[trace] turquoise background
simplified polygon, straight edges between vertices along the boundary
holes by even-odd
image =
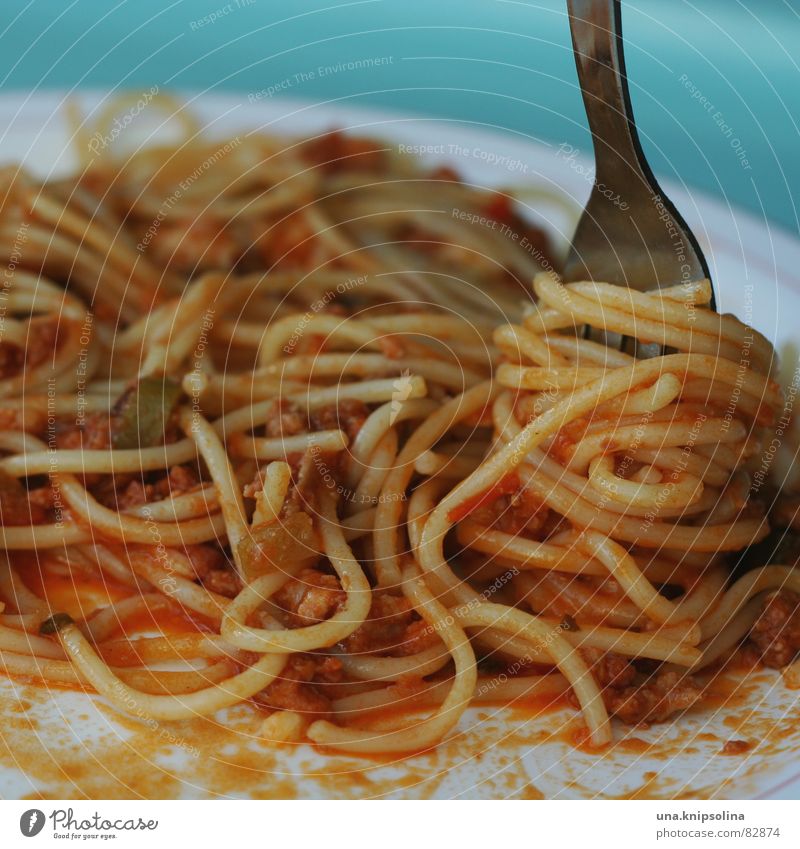
[[[116,86],[140,90],[155,83],[164,88],[252,92],[319,67],[363,58],[392,57],[391,63],[366,71],[344,71],[295,83],[285,94],[316,100],[329,99],[473,121],[560,143],[565,141],[588,153],[591,149],[576,81],[563,0],[365,0],[361,2],[271,2],[267,0],[118,0],[0,0],[0,89],[9,90],[63,89]],[[644,143],[656,171],[727,199],[798,233],[797,188],[800,184],[800,132],[800,8],[797,2],[716,0],[633,0],[624,4],[623,18],[633,102]],[[217,12],[219,19],[201,26],[202,17]]]

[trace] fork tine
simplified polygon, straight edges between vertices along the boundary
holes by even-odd
[[[577,227],[565,266],[564,281],[592,280],[619,284],[642,290],[679,284],[710,277],[707,264],[696,238],[658,184],[642,150],[633,116],[624,61],[620,0],[567,0],[576,66],[589,126],[592,133],[596,165],[595,181],[588,201]],[[711,309],[716,308],[712,293]]]

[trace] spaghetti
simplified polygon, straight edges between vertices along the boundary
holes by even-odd
[[[769,342],[736,319],[711,312],[708,280],[645,293],[597,282],[561,283],[543,234],[524,219],[507,195],[468,185],[447,169],[431,170],[381,143],[336,133],[291,142],[254,133],[221,143],[204,140],[183,108],[157,97],[181,121],[186,140],[173,147],[88,156],[90,127],[74,129],[83,157],[77,177],[41,183],[14,169],[5,170],[0,228],[7,259],[0,332],[0,542],[0,667],[11,676],[91,689],[140,719],[183,720],[249,700],[264,711],[264,739],[314,743],[351,752],[414,752],[434,745],[455,728],[470,705],[483,702],[574,704],[581,711],[592,747],[611,741],[611,715],[635,724],[663,720],[698,702],[720,664],[744,650],[777,667],[791,664],[800,645],[800,575],[791,562],[733,572],[731,556],[767,538],[769,501],[753,488],[750,471],[784,405]],[[649,359],[585,337],[586,325],[670,351]]]

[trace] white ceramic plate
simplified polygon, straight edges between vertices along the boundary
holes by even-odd
[[[599,757],[576,749],[567,738],[576,721],[574,712],[548,713],[540,717],[490,708],[469,711],[456,733],[433,753],[390,763],[321,753],[308,746],[271,749],[257,738],[258,721],[247,709],[235,709],[208,721],[151,725],[117,715],[102,699],[68,691],[47,692],[0,677],[0,797],[42,796],[52,798],[280,797],[327,798],[573,798],[636,797],[797,798],[800,794],[800,693],[785,689],[778,673],[765,670],[737,685],[731,701],[647,730],[614,727],[619,743]],[[224,137],[255,128],[293,136],[338,127],[406,144],[430,146],[429,160],[452,164],[470,181],[488,186],[535,185],[558,193],[563,201],[537,203],[537,215],[563,244],[591,187],[590,166],[559,148],[485,130],[474,124],[397,116],[376,111],[274,98],[251,105],[244,96],[186,97],[214,136]],[[697,235],[710,263],[720,310],[734,312],[773,340],[784,357],[784,373],[791,375],[797,366],[797,317],[800,313],[800,242],[747,213],[678,186],[665,187]],[[38,175],[56,175],[73,167],[60,95],[0,95],[0,164],[22,162]],[[719,754],[725,741],[742,738],[757,744],[748,753],[733,757]],[[88,94],[79,99],[85,111],[103,102],[102,95]],[[145,109],[138,127],[148,125]]]

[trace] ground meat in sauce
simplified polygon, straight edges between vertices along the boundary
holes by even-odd
[[[201,270],[214,269],[229,269],[235,266],[241,253],[241,249],[226,220],[207,214],[202,216],[180,219],[169,225],[161,227],[155,235],[148,238],[142,234],[149,253],[159,264],[184,270],[195,274]]]
[[[750,742],[742,740],[728,740],[724,745],[720,753],[723,755],[738,755],[743,754],[749,751],[753,748],[753,744]]]
[[[629,725],[646,725],[664,721],[677,712],[688,709],[702,697],[702,689],[698,682],[690,676],[678,672],[657,669],[649,675],[643,676],[629,659],[613,653],[605,653],[592,649],[582,649],[581,652],[589,663],[593,674],[600,688],[604,703],[609,713]],[[577,705],[577,699],[572,694],[571,699]]]
[[[0,524],[7,526],[19,526],[45,523],[47,519],[46,511],[49,505],[39,503],[35,500],[30,500],[28,493],[19,481],[0,472]]]
[[[226,557],[219,548],[211,544],[184,545],[184,552],[188,558],[199,581],[206,589],[229,598],[235,597],[240,591],[242,587],[241,581]]]
[[[146,475],[154,480],[149,481],[143,480],[141,476],[127,475],[104,479],[91,491],[101,504],[117,511],[122,511],[184,494],[198,486],[200,482],[193,470],[188,467],[178,465],[170,468],[167,474]]]
[[[781,668],[791,663],[800,651],[800,596],[788,590],[783,590],[770,596],[765,602],[761,613],[752,628],[749,637],[749,646],[757,651],[763,664],[772,668]]]
[[[336,404],[328,405],[312,412],[309,419],[309,425],[313,431],[342,429],[352,441],[355,438],[369,415],[369,409],[363,402],[353,399],[345,399]]]
[[[301,571],[296,578],[289,580],[273,597],[273,601],[287,612],[292,626],[302,626],[314,624],[325,620],[339,610],[346,600],[346,594],[335,576],[323,573],[316,569],[306,568]]]
[[[48,357],[52,357],[58,346],[59,324],[57,319],[47,319],[41,320],[32,320],[28,326],[27,344],[24,350],[12,344],[0,342],[0,379],[6,379],[17,375],[24,369],[30,369],[45,361]]]
[[[58,449],[105,449],[111,447],[111,417],[106,413],[93,413],[86,416],[82,425],[71,423],[57,422],[55,429],[55,441]]]
[[[266,436],[273,438],[292,436],[303,432],[306,427],[306,418],[303,412],[294,403],[284,400],[276,400],[267,415],[266,420]]]
[[[337,458],[325,453],[312,454],[308,449],[300,458],[296,464],[291,464],[293,481],[285,502],[284,511],[287,515],[302,510],[313,514],[315,510],[316,499],[313,485],[319,481],[319,470],[325,467],[335,471],[337,463]]]
[[[293,711],[304,715],[311,719],[329,718],[331,711],[330,699],[321,691],[326,683],[339,683],[342,679],[342,663],[335,658],[306,654],[298,654],[290,657],[279,677],[271,684],[255,697],[257,701],[273,709]]]
[[[298,452],[288,455],[286,459],[291,471],[291,481],[281,514],[282,519],[300,511],[308,512],[313,515],[316,511],[315,485],[319,483],[319,469],[326,468],[330,474],[338,474],[340,455],[327,452],[313,453],[308,450],[302,453]],[[253,480],[243,486],[243,495],[248,498],[254,498],[264,489],[264,476],[266,465],[256,470]]]
[[[469,516],[479,523],[503,532],[516,535],[526,529],[531,533],[537,533],[542,530],[550,514],[549,508],[540,501],[537,496],[523,487],[513,494],[500,496],[489,504],[482,505]]]
[[[317,138],[304,142],[301,147],[302,156],[309,163],[320,167],[327,173],[335,173],[340,171],[355,172],[380,172],[385,166],[387,154],[384,144],[369,138],[350,136],[336,129]]]
[[[41,409],[27,408],[15,401],[16,406],[0,408],[0,430],[24,430],[30,433],[37,433],[42,430],[47,418],[46,412]]]
[[[0,379],[7,379],[16,375],[22,370],[25,359],[24,350],[14,345],[7,343],[0,343]]]
[[[433,630],[415,613],[411,604],[405,597],[376,592],[373,597],[369,614],[366,621],[340,644],[345,651],[351,654],[366,654],[374,652],[388,653],[395,656],[405,656],[417,653],[435,644],[438,638]]]

